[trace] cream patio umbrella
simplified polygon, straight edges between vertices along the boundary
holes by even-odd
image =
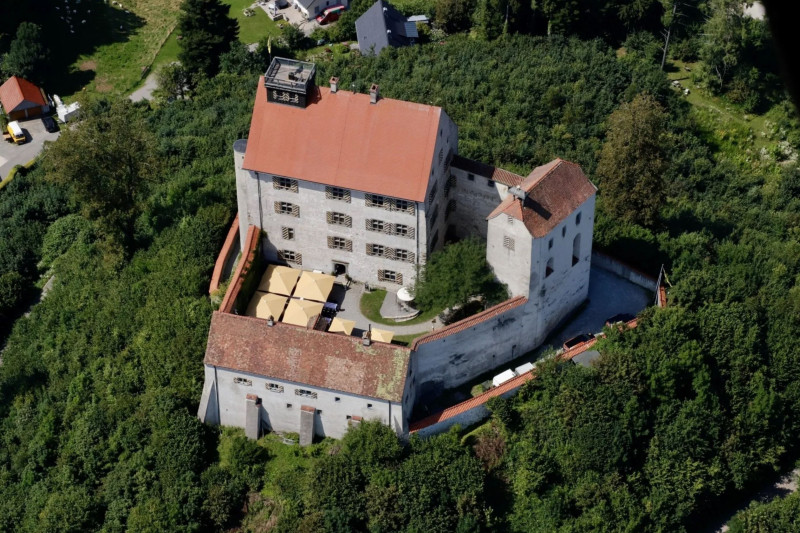
[[[340,332],[350,336],[355,325],[355,321],[334,317],[331,322],[329,332],[337,333]]]
[[[395,333],[391,331],[372,328],[371,331],[371,340],[379,342],[390,343],[391,342]]]
[[[290,296],[302,271],[288,267],[276,265],[269,265],[261,279],[257,290],[260,291]]]
[[[248,306],[246,314],[249,316],[254,316],[258,318],[267,319],[271,315],[275,321],[279,320],[288,298],[277,294],[256,291]]]
[[[303,271],[295,289],[294,297],[322,302],[326,302],[327,298],[331,291],[335,280],[334,276],[315,272]]]
[[[304,327],[307,327],[312,317],[320,314],[323,308],[323,304],[321,303],[305,300],[289,299],[289,303],[284,313],[282,322]]]

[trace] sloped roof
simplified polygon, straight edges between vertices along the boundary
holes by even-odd
[[[484,177],[508,186],[519,186],[526,178],[500,168],[480,162],[469,159],[456,154],[451,161],[451,166],[476,175]]]
[[[47,105],[39,88],[32,83],[22,78],[13,76],[0,86],[0,101],[7,114],[17,110]]]
[[[247,146],[243,165],[245,169],[335,186],[416,201],[424,201],[427,188],[442,111],[439,107],[383,98],[370,105],[370,96],[343,90],[332,93],[328,87],[318,87],[307,108],[302,108],[267,102],[263,76],[259,82]]]
[[[415,23],[410,21],[392,7],[389,3],[382,0],[378,0],[363,14],[356,20],[356,28],[359,48],[364,55],[372,52],[377,55],[384,48],[391,45],[397,47],[411,44],[411,40],[419,38]]]
[[[524,202],[510,193],[486,219],[489,220],[501,214],[505,214],[523,222],[532,236],[538,238],[546,235],[591,196],[595,194],[597,189],[588,179],[577,164],[560,159],[556,159],[550,163],[535,168],[519,186],[527,194]]]
[[[408,348],[396,345],[374,342],[369,346],[363,346],[360,338],[338,334],[333,334],[277,322],[270,327],[265,320],[215,311],[212,317],[204,363],[206,364],[333,390],[401,403],[403,395],[410,353]]]

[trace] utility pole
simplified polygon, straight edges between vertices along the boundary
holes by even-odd
[[[671,28],[674,22],[677,10],[677,6],[678,4],[677,0],[673,0],[673,7],[672,16],[668,27],[665,36],[665,44],[663,48],[663,52],[661,64],[661,70],[664,70],[671,32]]]

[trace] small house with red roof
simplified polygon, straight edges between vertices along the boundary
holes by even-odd
[[[13,76],[0,86],[0,102],[6,114],[10,120],[22,120],[37,117],[49,111],[49,106],[44,91],[32,83],[24,79],[17,76]]]

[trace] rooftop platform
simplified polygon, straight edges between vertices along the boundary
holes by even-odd
[[[291,59],[275,57],[272,61],[264,77],[265,86],[269,88],[284,89],[295,91],[306,92],[309,86],[314,80],[316,69],[315,64]]]

